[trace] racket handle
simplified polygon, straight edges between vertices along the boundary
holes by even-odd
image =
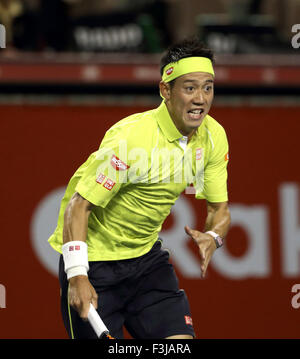
[[[105,338],[109,333],[109,332],[98,313],[92,304],[90,304],[90,307],[88,315],[88,320],[90,324],[94,330],[97,335],[99,339]]]

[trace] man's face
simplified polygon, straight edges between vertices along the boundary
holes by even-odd
[[[187,136],[196,130],[201,124],[204,118],[208,114],[213,100],[214,92],[213,86],[214,78],[211,74],[203,72],[195,72],[193,73],[185,74],[175,79],[173,86],[169,84],[161,83],[160,86],[161,92],[165,99],[168,110],[173,121],[178,130],[184,135]]]

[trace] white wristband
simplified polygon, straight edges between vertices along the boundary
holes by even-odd
[[[217,248],[221,247],[223,244],[223,240],[221,236],[216,233],[212,231],[208,231],[204,233],[210,234],[213,237]]]
[[[206,231],[208,232],[204,232],[211,235],[211,237],[212,235],[214,239],[215,238],[219,236],[218,234],[212,231]]]
[[[87,271],[89,270],[88,257],[87,248],[87,244],[82,241],[70,241],[63,245],[62,248],[63,260],[64,258],[65,271],[67,274],[68,279],[77,275],[87,275]]]
[[[67,278],[68,280],[73,277],[81,275],[87,276],[87,271],[86,267],[82,266],[78,266],[68,269],[67,274]]]

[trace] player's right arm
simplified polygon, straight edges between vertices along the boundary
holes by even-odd
[[[72,241],[77,241],[86,242],[88,226],[88,219],[94,205],[92,203],[85,199],[76,192],[71,199],[66,209],[64,216],[63,241],[64,245],[68,243],[70,246]],[[87,319],[89,309],[91,302],[97,309],[97,295],[86,274],[80,274],[71,277],[69,280],[69,287],[68,296],[69,304],[77,310],[81,318]]]
[[[64,214],[63,243],[62,251],[64,257],[65,269],[69,282],[69,290],[68,297],[70,305],[75,308],[83,319],[87,318],[91,302],[97,309],[97,295],[89,280],[87,274],[88,266],[87,250],[80,255],[81,248],[87,249],[86,241],[88,232],[88,218],[94,206],[105,208],[112,198],[116,195],[123,184],[123,181],[119,181],[120,170],[112,160],[114,156],[126,164],[127,160],[127,150],[124,154],[120,149],[120,141],[126,141],[126,145],[129,145],[123,132],[123,127],[119,127],[108,130],[102,141],[98,151],[93,155],[81,174],[78,182],[75,188],[75,193],[68,205]],[[74,251],[69,251],[68,244],[74,247]],[[80,246],[80,251],[76,251],[76,243]],[[108,186],[108,180],[111,185],[110,189]],[[129,151],[130,147],[126,147]]]

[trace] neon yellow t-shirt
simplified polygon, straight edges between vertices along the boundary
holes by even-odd
[[[163,223],[176,200],[189,184],[193,184],[196,198],[206,199],[210,202],[223,202],[228,200],[227,191],[228,142],[223,127],[208,114],[188,143],[186,138],[178,131],[171,118],[164,101],[157,109],[131,115],[118,122],[107,131],[98,150],[90,155],[86,162],[80,166],[71,179],[61,203],[57,227],[49,241],[54,249],[60,252],[63,241],[64,212],[72,196],[76,192],[95,205],[89,217],[87,241],[89,261],[118,260],[137,257],[149,252],[157,238]]]

